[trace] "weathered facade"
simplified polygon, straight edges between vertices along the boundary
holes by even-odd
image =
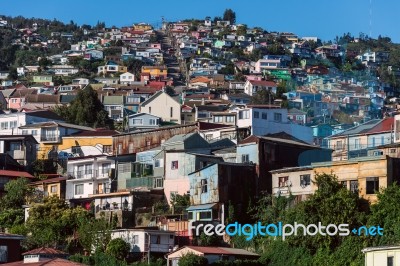
[[[196,124],[190,124],[186,125],[182,125],[164,127],[157,129],[127,133],[113,136],[113,155],[119,155],[134,154],[138,152],[145,151],[157,147],[170,138],[176,135],[182,134],[186,134],[191,133],[197,131],[198,128]]]

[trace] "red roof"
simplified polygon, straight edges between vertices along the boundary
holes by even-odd
[[[19,177],[32,178],[32,179],[35,177],[33,176],[27,172],[21,171],[4,170],[0,170],[0,176],[13,177]]]
[[[52,259],[46,259],[38,262],[24,263],[24,261],[21,261],[4,264],[2,265],[9,266],[54,266],[77,266],[86,265],[80,263],[74,262],[64,259],[59,258],[56,258]]]
[[[272,81],[258,80],[249,80],[249,82],[253,85],[258,86],[275,87],[278,85],[276,83]]]
[[[51,248],[47,248],[43,247],[42,248],[38,248],[33,250],[28,251],[22,254],[23,255],[39,255],[37,254],[44,255],[48,254],[51,255],[68,255],[68,254],[62,251]]]
[[[273,105],[261,104],[257,104],[251,105],[251,104],[246,106],[249,108],[253,108],[264,109],[282,109],[281,106],[277,105]]]
[[[231,248],[219,247],[215,247],[197,246],[188,246],[186,247],[204,254],[209,254],[228,255],[237,255],[254,256],[258,256],[260,255],[241,249]]]
[[[367,134],[375,133],[392,131],[394,127],[394,117],[391,117],[383,119],[380,123],[379,123],[368,131]]]

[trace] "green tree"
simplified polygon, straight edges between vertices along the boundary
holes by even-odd
[[[236,20],[236,13],[231,9],[226,9],[224,12],[223,16],[223,20],[226,21],[230,21],[230,22],[232,25],[235,24]]]
[[[236,32],[236,34],[240,36],[241,35],[246,35],[247,33],[247,25],[245,24],[238,26]]]
[[[29,184],[29,180],[25,178],[17,178],[19,179],[8,181],[10,182],[6,183],[4,189],[6,193],[3,197],[0,202],[0,207],[3,209],[21,208],[33,194],[33,189]]]
[[[130,250],[130,244],[126,242],[121,238],[115,238],[117,239],[112,239],[108,244],[107,246],[106,253],[121,261],[126,259]]]
[[[106,220],[104,216],[103,216],[98,219],[94,219],[93,217],[82,217],[78,222],[78,240],[79,242],[87,253],[91,253],[91,251],[100,252],[105,252],[107,245],[111,239],[111,232],[112,228],[110,223]]]
[[[272,92],[268,90],[264,89],[260,89],[262,90],[259,90],[251,97],[250,102],[252,104],[273,104],[274,100],[274,96]]]
[[[73,239],[72,236],[76,233],[78,226],[80,220],[89,215],[87,211],[80,207],[74,208],[69,208],[65,201],[54,196],[45,198],[43,203],[37,203],[32,205],[29,211],[29,217],[26,223],[27,227],[29,230],[29,246],[34,247],[40,247],[40,246],[57,248],[59,246],[66,246]]]
[[[84,89],[79,91],[75,99],[71,103],[70,107],[65,107],[55,108],[54,111],[68,121],[68,122],[80,125],[96,127],[103,127],[107,126],[112,127],[112,123],[110,123],[110,119],[108,117],[108,113],[104,109],[104,107],[100,100],[99,100],[97,92],[92,89],[91,86],[88,86]]]
[[[180,258],[179,263],[180,266],[199,266],[208,265],[208,261],[206,257],[196,255],[192,253],[188,253]]]
[[[174,213],[183,213],[183,212],[186,208],[190,206],[190,195],[186,194],[182,195],[177,194],[173,194],[171,197],[171,201],[170,202],[174,211]]]
[[[140,78],[141,70],[144,65],[145,65],[143,61],[134,58],[130,58],[124,61],[124,65],[127,66],[128,71],[133,74],[134,74],[136,79],[139,80]]]

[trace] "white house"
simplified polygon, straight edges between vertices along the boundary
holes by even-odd
[[[127,72],[121,75],[120,76],[120,84],[130,85],[131,84],[135,81],[135,75],[131,73]]]
[[[35,111],[23,112],[0,114],[0,130],[2,135],[14,135],[31,134],[35,136],[35,132],[25,131],[26,129],[19,128],[19,127],[27,125],[35,124],[43,122],[51,122],[49,121],[62,122],[61,117],[50,111],[46,110],[41,110],[39,111]]]
[[[114,160],[108,159],[106,155],[99,155],[97,156],[91,156],[71,158],[68,159],[67,168],[68,179],[66,186],[66,200],[70,200],[72,203],[75,200],[80,200],[88,198],[94,194],[100,194],[109,193],[111,188],[111,176],[112,170],[115,166]],[[87,201],[91,202],[91,199]]]
[[[247,80],[244,86],[244,93],[248,94],[248,95],[252,96],[258,92],[256,91],[263,90],[267,90],[275,94],[276,94],[277,89],[277,85],[276,83],[272,81],[258,80]]]
[[[181,105],[173,98],[163,91],[159,91],[151,97],[145,101],[140,105],[140,113],[146,113],[154,115],[160,117],[163,121],[172,122],[179,124],[181,123]]]
[[[312,128],[305,126],[293,123],[288,120],[288,110],[279,106],[267,105],[249,105],[245,108],[236,108],[230,112],[237,112],[237,126],[240,128],[247,128],[251,131],[251,135],[264,136],[262,135],[284,132],[310,144],[313,143],[313,135]]]
[[[122,238],[126,242],[130,244],[130,253],[145,254],[149,252],[152,253],[168,253],[173,251],[175,243],[175,232],[171,231],[166,231],[146,229],[119,229],[111,231],[111,239]]]
[[[362,251],[365,255],[365,266],[379,266],[386,265],[391,266],[400,265],[400,246],[379,246],[377,247],[368,247],[363,249]]]

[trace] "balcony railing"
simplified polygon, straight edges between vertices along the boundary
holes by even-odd
[[[129,188],[133,188],[144,187],[150,189],[159,189],[163,188],[163,178],[161,177],[153,177],[149,176],[151,177],[137,177],[126,180],[126,187]]]
[[[44,135],[44,136],[42,135],[40,139],[41,139],[42,142],[58,142],[60,141],[60,137],[58,136],[48,136]]]
[[[68,172],[68,176],[72,177],[72,179],[81,179],[100,178],[109,178],[109,174],[110,170],[109,169],[101,170],[93,170],[89,169],[89,170],[78,171]]]
[[[117,210],[128,211],[132,211],[132,206],[131,204],[117,203],[106,203],[104,204],[100,204],[95,206],[95,211],[96,213],[100,211],[113,211]]]

